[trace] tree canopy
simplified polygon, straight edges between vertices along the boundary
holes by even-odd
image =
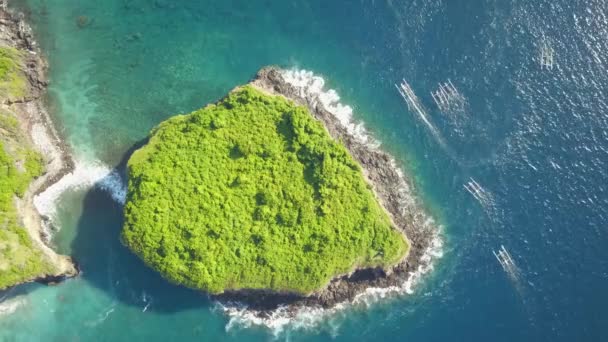
[[[43,274],[53,272],[54,267],[45,257],[43,253],[33,242],[20,219],[15,204],[15,198],[23,196],[31,182],[44,172],[44,163],[41,155],[32,148],[29,141],[21,129],[16,114],[9,108],[0,109],[0,290],[7,288],[25,281],[29,281]],[[22,70],[24,52],[8,47],[0,46],[0,103],[21,98],[25,95],[27,79]]]
[[[44,255],[34,244],[22,224],[15,206],[15,197],[22,197],[27,189],[31,181],[42,174],[44,166],[41,155],[32,149],[19,127],[19,123],[13,113],[0,109],[0,290],[34,278],[47,272],[52,272],[52,265],[46,260]]]
[[[307,294],[326,285],[332,277],[363,267],[384,267],[397,263],[407,252],[408,246],[404,236],[393,228],[389,218],[363,177],[361,169],[343,145],[333,140],[320,122],[314,119],[307,109],[279,96],[269,95],[251,86],[245,86],[234,91],[220,102],[189,114],[176,116],[162,123],[152,131],[148,143],[132,155],[128,163],[128,191],[122,240],[137,256],[172,282],[216,294],[226,290],[259,289]]]

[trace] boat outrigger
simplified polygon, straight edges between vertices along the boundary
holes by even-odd
[[[488,200],[489,195],[488,194],[481,186],[481,185],[472,178],[471,177],[468,183],[464,184],[464,188],[476,199],[480,201],[484,201]]]
[[[441,111],[447,111],[461,104],[464,100],[464,98],[453,84],[449,78],[448,81],[443,83],[439,83],[437,91],[431,92],[432,98]]]
[[[554,66],[554,50],[552,47],[545,43],[541,49],[540,61],[541,69],[552,70]]]
[[[500,248],[498,251],[493,251],[493,253],[496,258],[499,262],[504,270],[508,273],[512,275],[516,275],[517,273],[517,267],[515,263],[510,254],[502,244]]]

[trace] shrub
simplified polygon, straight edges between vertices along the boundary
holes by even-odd
[[[0,47],[0,99],[8,99],[12,100],[19,99],[25,96],[27,81],[21,69],[21,60],[23,56],[23,52],[13,48],[7,47]]]

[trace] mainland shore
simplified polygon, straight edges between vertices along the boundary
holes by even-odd
[[[69,149],[60,137],[47,110],[46,97],[48,82],[46,77],[48,65],[36,43],[31,29],[24,19],[23,15],[7,9],[7,0],[0,0],[0,45],[10,47],[25,52],[23,72],[27,80],[25,96],[23,98],[7,100],[1,104],[2,108],[15,114],[21,130],[27,138],[31,146],[40,152],[43,157],[45,166],[44,173],[32,182],[22,197],[16,199],[16,207],[19,218],[36,248],[43,252],[46,258],[54,267],[54,272],[39,275],[32,279],[24,279],[24,282],[35,281],[43,283],[55,283],[67,278],[76,276],[79,272],[77,265],[71,257],[58,254],[50,247],[50,218],[42,217],[34,205],[34,197],[44,191],[74,169],[74,163],[70,155]]]

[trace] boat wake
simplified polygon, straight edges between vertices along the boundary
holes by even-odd
[[[117,303],[115,301],[101,311],[97,316],[97,318],[91,321],[85,322],[85,326],[86,325],[90,327],[95,327],[101,324],[106,321],[111,314],[115,311]]]
[[[443,138],[438,130],[430,120],[426,112],[419,99],[407,81],[403,80],[400,85],[394,84],[398,91],[405,101],[410,111],[412,111],[416,113],[422,121],[429,129],[431,133],[442,147],[445,148],[447,147]]]
[[[353,119],[353,111],[352,107],[340,103],[340,97],[334,89],[325,89],[325,80],[321,77],[314,74],[313,72],[305,70],[284,70],[282,74],[285,81],[295,87],[299,92],[300,97],[306,99],[312,107],[320,103],[329,112],[336,117],[342,126],[346,128],[348,133],[369,147],[377,148],[382,144],[372,137],[361,122],[355,122]]]
[[[410,112],[416,113],[418,117],[428,129],[434,139],[449,157],[461,166],[466,164],[447,143],[440,131],[433,123],[423,104],[407,81],[404,78],[399,85],[394,84],[399,93],[407,105]],[[454,128],[451,134],[462,135],[462,118],[466,116],[466,99],[451,82],[449,79],[448,82],[439,85],[439,89],[435,92],[430,92],[441,113],[448,114]]]

